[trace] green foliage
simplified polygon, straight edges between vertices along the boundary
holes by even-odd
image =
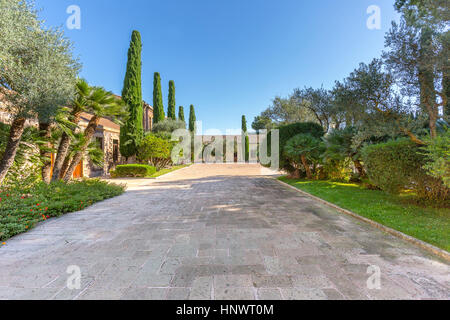
[[[185,119],[184,108],[185,107],[181,106],[180,105],[179,110],[178,120],[181,121],[185,122]]]
[[[312,165],[316,165],[320,160],[320,157],[324,149],[324,144],[320,139],[315,137],[310,134],[298,134],[287,141],[284,151],[285,151],[285,154],[297,170],[301,165],[305,169],[308,178],[312,178]]]
[[[38,144],[41,143],[38,130],[32,126],[25,129],[25,130],[15,158],[13,165],[10,169],[3,183],[3,188],[16,189],[21,189],[30,188],[41,180],[41,174],[40,169],[42,165],[42,161],[39,155]],[[10,126],[6,124],[0,123],[0,158],[1,158],[5,149],[10,130]]]
[[[34,3],[30,1],[10,0],[0,0],[0,89],[5,88],[5,106],[13,115],[35,120],[37,114],[41,122],[48,123],[54,118],[60,106],[67,104],[73,96],[77,73],[81,67],[78,61],[73,57],[71,41],[65,37],[62,29],[46,28],[43,21],[38,18],[38,14],[34,7]]]
[[[165,115],[163,103],[163,99],[161,85],[161,77],[159,73],[155,71],[154,78],[153,98],[154,118],[153,120],[154,124],[158,124],[157,123],[165,120]]]
[[[185,122],[168,118],[163,121],[153,125],[152,132],[152,133],[156,134],[160,134],[170,139],[173,132],[178,129],[183,129],[187,128]]]
[[[265,116],[257,116],[252,124],[252,129],[253,129],[257,132],[259,132],[261,130],[268,130],[272,129],[273,125],[272,120],[269,118]]]
[[[249,161],[250,153],[249,139],[247,127],[247,123],[245,115],[243,115],[242,118],[242,130],[244,137],[244,149],[245,153],[244,158],[245,156],[245,161],[247,162]]]
[[[111,177],[115,178],[134,177],[138,177],[143,178],[152,176],[157,171],[155,167],[147,165],[135,164],[130,164],[126,165],[118,165],[115,170],[111,172]]]
[[[124,192],[125,187],[118,185],[108,183],[100,180],[90,179],[91,180],[76,181],[69,183],[60,182],[55,182],[48,185],[42,182],[30,188],[24,189],[19,188],[5,189],[0,190],[0,241],[4,241],[13,236],[29,230],[38,223],[52,217],[56,217],[71,212],[81,210],[97,202],[120,195]]]
[[[138,160],[142,162],[146,162],[151,164],[159,170],[167,166],[171,163],[171,153],[173,146],[172,142],[167,139],[157,136],[153,134],[149,134],[143,139],[138,155]]]
[[[122,94],[122,99],[128,106],[128,117],[125,125],[121,127],[120,140],[120,151],[123,156],[127,158],[133,156],[137,153],[138,146],[143,136],[143,107],[142,102],[141,71],[142,67],[141,56],[142,49],[141,36],[138,31],[133,31],[130,45],[128,53],[127,71],[126,72]]]
[[[424,155],[430,160],[423,167],[427,172],[431,176],[442,180],[447,188],[450,188],[450,130],[448,127],[444,133],[439,135],[434,139],[428,138],[424,139],[426,146],[422,148]]]
[[[279,149],[280,159],[280,168],[286,171],[292,173],[298,169],[293,167],[289,158],[286,154],[285,149],[288,140],[295,136],[299,134],[310,134],[313,138],[321,139],[324,135],[324,131],[322,127],[318,124],[313,122],[307,122],[303,123],[296,123],[285,125],[279,127],[279,143],[280,151]],[[269,133],[267,137],[268,141],[268,150],[271,150],[271,134]]]
[[[448,201],[449,189],[444,186],[441,180],[429,176],[423,168],[427,162],[426,157],[421,153],[420,146],[412,142],[406,138],[379,144],[371,145],[364,147],[362,151],[363,159],[371,182],[386,192],[398,195],[401,191],[409,189],[415,191],[419,199],[426,201],[430,200],[441,203]]]
[[[168,119],[177,120],[176,117],[176,108],[175,89],[175,85],[174,81],[171,80],[169,83],[169,87],[168,106]]]
[[[193,105],[191,105],[190,108],[189,125],[189,131],[195,134],[196,132],[196,120],[195,109]]]
[[[355,137],[359,131],[354,127],[349,126],[344,129],[333,129],[324,139],[326,150],[322,156],[325,164],[327,168],[326,169],[330,178],[337,178],[339,177],[345,179],[345,173],[351,174],[350,170],[345,170],[345,165],[346,163],[348,168],[350,165],[347,160],[351,160],[357,171],[359,177],[355,176],[354,178],[359,178],[365,175],[364,169],[362,164],[361,151],[362,145],[361,143],[355,144]],[[336,170],[332,170],[334,165]]]
[[[357,132],[356,128],[352,127],[347,127],[344,129],[336,129],[331,131],[324,139],[327,149],[324,155],[325,158],[335,160],[344,160],[347,158],[356,159],[360,159],[359,151],[353,147],[353,139]]]

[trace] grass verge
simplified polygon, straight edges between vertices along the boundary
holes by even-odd
[[[44,183],[40,183],[25,192],[20,190],[0,190],[0,241],[4,241],[15,235],[25,232],[31,229],[39,222],[68,213],[81,210],[97,202],[120,195],[124,192],[125,188],[124,186],[109,183],[95,179],[76,181],[70,183],[56,182],[49,185]]]
[[[180,166],[175,166],[170,168],[164,169],[162,169],[151,176],[149,177],[152,178],[156,178],[169,173],[182,169],[189,166],[190,165],[178,165]]]
[[[301,190],[346,209],[391,228],[436,246],[450,252],[450,210],[447,208],[439,208],[423,207],[409,203],[412,199],[413,195],[409,194],[395,195],[391,195],[381,191],[369,190],[357,184],[332,182],[330,181],[312,181],[289,179],[285,176],[278,179]]]

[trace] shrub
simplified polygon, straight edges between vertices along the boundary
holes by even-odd
[[[83,209],[97,202],[120,195],[124,192],[125,186],[118,185],[95,179],[90,179],[65,183],[61,181],[51,183],[48,185],[41,182],[30,188],[24,189],[13,188],[0,190],[0,241],[4,241],[9,238],[15,235],[26,231],[32,228],[38,223],[47,219]]]
[[[121,165],[117,166],[115,171],[111,172],[111,176],[114,178],[125,177],[143,177],[141,178],[153,176],[152,175],[157,171],[155,167],[147,165],[131,164],[129,165]]]
[[[298,168],[293,167],[290,160],[285,151],[286,145],[289,139],[299,134],[308,134],[315,138],[320,139],[324,136],[324,132],[323,128],[319,124],[311,122],[307,122],[303,123],[296,123],[287,125],[283,125],[278,127],[279,131],[279,136],[280,140],[279,142],[280,152],[279,150],[280,158],[280,168],[290,173],[298,172]],[[268,149],[270,153],[271,147],[271,135],[269,132],[268,137]]]
[[[423,168],[427,162],[427,158],[420,151],[420,147],[407,138],[397,140],[388,142],[364,147],[362,151],[363,158],[370,181],[376,186],[385,191],[393,194],[397,194],[406,189],[410,189],[416,192],[418,197],[423,200],[446,201],[450,190],[443,185],[442,180],[429,176]]]
[[[138,156],[138,160],[142,162],[146,162],[151,164],[159,170],[171,164],[171,153],[174,143],[166,139],[153,134],[150,134],[145,137],[140,146]]]
[[[301,166],[305,169],[306,175],[308,179],[312,179],[317,164],[323,151],[324,147],[323,143],[320,139],[315,137],[310,134],[299,134],[288,140],[284,150],[286,155],[291,161],[292,166],[297,169]],[[297,177],[298,173],[294,175]]]
[[[426,143],[426,146],[422,148],[424,154],[429,160],[429,162],[425,164],[423,168],[426,170],[429,175],[438,179],[442,179],[446,187],[450,188],[450,128],[445,128],[442,133],[438,135],[435,139],[428,138],[424,139]]]
[[[166,120],[159,122],[155,124],[154,125],[152,129],[152,133],[156,134],[157,133],[164,133],[164,134],[169,136],[169,139],[173,131],[180,129],[186,129],[186,123],[183,121],[170,119],[166,119]]]

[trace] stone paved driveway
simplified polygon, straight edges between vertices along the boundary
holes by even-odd
[[[30,232],[10,240],[0,251],[0,299],[386,299],[450,298],[450,280],[448,264],[405,242],[339,213],[292,190],[265,176],[266,172],[256,165],[196,165],[157,180],[129,180],[129,191],[122,196],[95,205],[85,210],[45,222]],[[72,265],[80,267],[82,275],[81,290],[69,290],[66,285],[68,277],[67,268]],[[377,266],[381,272],[381,290],[371,290],[367,288],[368,266]]]

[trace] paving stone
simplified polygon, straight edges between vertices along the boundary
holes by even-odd
[[[292,288],[290,289],[281,289],[282,294],[285,299],[288,300],[325,300],[327,299],[327,295],[325,294],[323,290],[317,289],[306,289],[296,288]]]
[[[190,294],[190,289],[188,288],[170,288],[166,299],[169,300],[186,300],[189,298]]]
[[[212,296],[213,282],[213,277],[211,276],[209,277],[199,277],[197,278],[193,281],[190,294],[189,299],[194,300],[210,300]]]
[[[165,300],[167,296],[168,292],[168,289],[162,288],[152,288],[146,289],[140,288],[136,289],[132,288],[125,291],[125,292],[121,298],[121,300]]]
[[[129,179],[115,181],[127,183],[128,189],[124,195],[98,203],[84,210],[47,221],[26,233],[9,240],[0,249],[0,299],[204,299],[450,299],[450,265],[406,242],[342,214],[267,177],[274,174],[257,165],[195,165],[159,179]],[[77,291],[68,290],[66,268],[72,265],[80,266],[82,273],[82,288]],[[367,289],[367,266],[378,266],[381,270],[381,290],[375,291]]]
[[[254,275],[252,276],[253,284],[254,286],[258,288],[282,288],[293,287],[293,284],[292,277],[288,276],[280,275],[272,275],[268,276],[260,275]]]
[[[257,291],[257,295],[259,300],[283,300],[281,293],[279,289],[258,289]]]
[[[253,287],[252,278],[250,275],[218,275],[214,276],[214,287],[216,290],[219,289],[223,289],[233,287]]]
[[[242,300],[255,300],[255,290],[252,288],[240,287],[238,288],[220,288],[216,290],[215,288],[214,293],[214,298],[217,300],[235,300],[233,301]]]

